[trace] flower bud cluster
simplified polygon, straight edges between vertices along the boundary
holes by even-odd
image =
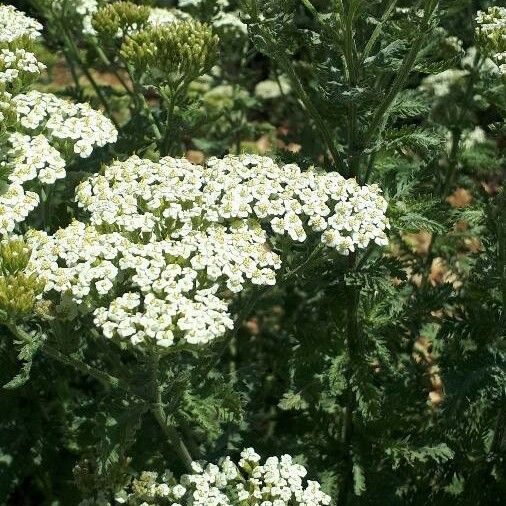
[[[228,292],[237,293],[251,285],[273,285],[282,260],[271,248],[276,235],[287,235],[294,241],[303,242],[309,234],[319,237],[324,244],[344,254],[367,246],[372,240],[381,245],[386,243],[385,229],[388,225],[385,215],[386,203],[376,186],[361,187],[353,180],[347,180],[336,174],[303,172],[295,165],[278,166],[271,159],[253,156],[213,158],[204,166],[195,165],[184,159],[163,158],[157,163],[134,156],[123,162],[115,162],[79,185],[76,191],[76,200],[88,215],[89,225],[77,221],[50,237],[40,232],[31,233],[28,240],[33,252],[33,268],[47,279],[46,291],[60,297],[68,297],[84,310],[94,311],[95,323],[107,338],[125,339],[134,344],[153,342],[165,347],[184,340],[189,344],[206,343],[221,336],[234,325],[228,311]]]
[[[301,465],[295,463],[290,455],[284,455],[280,457],[270,457],[261,465],[260,457],[251,447],[241,452],[241,458],[237,464],[229,457],[222,458],[218,465],[195,462],[192,465],[194,472],[183,476],[178,482],[169,471],[159,477],[155,472],[143,472],[139,478],[134,480],[128,490],[117,495],[116,502],[130,506],[167,504],[173,506],[317,506],[330,505],[331,498],[322,491],[318,482],[306,480],[307,470]]]
[[[485,11],[479,11],[476,20],[477,25],[476,29],[476,33],[478,40],[484,49],[489,52],[492,59],[498,66],[502,75],[506,76],[506,7],[493,6]]]
[[[28,38],[26,39],[34,40],[38,38],[43,27],[40,23],[24,14],[11,5],[0,5],[0,43],[9,43],[21,38]]]
[[[43,291],[44,284],[35,273],[26,273],[25,271],[29,263],[30,257],[30,252],[25,243],[17,238],[13,240],[0,242],[0,318],[17,319],[21,319],[31,314],[37,299]]]
[[[138,5],[128,1],[119,1],[102,7],[95,12],[92,21],[92,25],[100,40],[107,43],[111,40],[118,39],[122,39],[147,27],[150,14],[150,9],[148,6]]]
[[[154,8],[143,5],[137,5],[128,1],[121,1],[103,6],[94,13],[92,21],[93,29],[100,40],[103,46],[111,48],[111,46],[117,50],[126,37],[142,31],[153,26],[159,26],[172,23],[186,19],[191,19],[188,15],[176,9]]]
[[[215,62],[217,56],[218,38],[207,25],[191,20],[187,20],[174,23],[155,26],[134,34],[125,40],[120,51],[121,57],[138,71],[148,71],[153,79],[160,83],[174,86],[182,81],[188,83],[195,79],[209,70]]]

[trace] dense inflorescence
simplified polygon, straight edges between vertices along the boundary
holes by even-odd
[[[89,156],[95,147],[102,147],[107,144],[116,142],[117,132],[112,122],[101,113],[95,110],[87,103],[74,103],[59,98],[52,94],[44,93],[33,90],[25,94],[19,94],[13,99],[19,118],[20,124],[23,128],[32,133],[44,131],[49,138],[56,142],[71,145],[74,153],[84,158]]]
[[[12,50],[5,48],[0,50],[0,84],[10,91],[16,92],[18,90],[9,90],[13,83],[20,82],[21,86],[29,80],[36,79],[46,67],[43,63],[38,61],[37,57],[33,53],[21,48]]]
[[[128,490],[117,495],[116,501],[130,506],[167,504],[173,506],[304,506],[322,506],[330,504],[331,498],[320,489],[320,483],[306,479],[307,471],[304,466],[295,463],[290,455],[279,457],[269,457],[262,465],[260,456],[250,447],[241,452],[241,458],[237,464],[229,457],[223,458],[218,465],[194,462],[192,474],[183,475],[178,482],[169,471],[161,476],[153,472],[143,472],[139,478],[134,480]]]
[[[66,175],[65,167],[67,161],[76,155],[83,158],[89,157],[94,149],[116,141],[117,132],[112,122],[98,111],[93,110],[88,104],[76,104],[59,98],[52,94],[35,91],[27,91],[27,87],[40,76],[46,66],[36,58],[35,54],[23,47],[39,35],[41,27],[37,22],[12,8],[1,6],[0,41],[7,45],[0,50],[0,118],[2,122],[2,151],[0,157],[0,170],[4,184],[0,196],[0,236],[13,231],[17,224],[25,220],[30,212],[36,208],[39,203],[38,191],[41,185],[53,184]]]
[[[0,5],[0,42],[11,42],[22,37],[25,37],[32,40],[38,38],[43,27],[40,23],[24,14],[11,5]]]
[[[176,88],[183,82],[188,83],[210,70],[216,60],[217,54],[218,38],[207,25],[194,20],[184,20],[174,23],[156,25],[133,34],[124,41],[121,48],[121,57],[138,71],[147,71],[151,74],[151,78]]]
[[[314,234],[325,245],[342,254],[366,247],[372,240],[381,245],[386,244],[386,203],[376,186],[361,187],[353,180],[347,180],[336,174],[326,174],[315,171],[303,172],[295,165],[278,166],[272,159],[255,156],[211,158],[203,168],[183,159],[163,158],[157,163],[134,156],[124,162],[115,162],[103,171],[80,184],[76,192],[77,203],[87,212],[89,224],[75,222],[51,237],[41,232],[33,232],[28,239],[34,251],[33,266],[47,278],[46,292],[59,293],[85,310],[93,310],[95,322],[108,338],[128,339],[132,344],[155,342],[162,346],[170,346],[180,339],[192,344],[206,343],[223,335],[233,324],[228,309],[227,291],[237,293],[251,285],[267,286],[276,284],[276,272],[281,266],[281,258],[273,251],[272,238],[284,236],[301,243]]]

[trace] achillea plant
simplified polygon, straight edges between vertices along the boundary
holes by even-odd
[[[499,505],[505,493],[506,249],[504,181],[505,151],[504,8],[480,1],[310,0],[181,0],[177,1],[27,0],[0,6],[0,378],[0,503],[11,504],[226,506]]]

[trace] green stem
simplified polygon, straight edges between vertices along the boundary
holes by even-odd
[[[381,126],[385,121],[388,110],[395,99],[404,86],[415,63],[424,40],[433,14],[439,1],[437,0],[425,0],[424,16],[422,20],[419,34],[404,59],[400,69],[395,78],[389,90],[381,102],[372,119],[366,134],[364,144],[367,148],[375,138]]]
[[[305,89],[291,62],[286,57],[286,55],[278,53],[278,61],[288,76],[297,95],[316,127],[322,140],[329,151],[333,161],[334,166],[347,176],[349,175],[349,168],[342,155],[339,151],[333,139],[333,135],[327,126],[323,118],[317,108],[313,103],[309,95]]]
[[[161,125],[154,116],[153,112],[146,99],[143,92],[142,87],[138,80],[134,78],[134,74],[130,67],[126,66],[127,72],[133,87],[133,92],[131,92],[131,97],[134,102],[134,106],[138,112],[140,111],[144,111],[150,122],[151,127],[155,136],[156,141],[159,142],[162,138],[161,129],[162,129]]]
[[[354,11],[355,5],[351,5],[346,10],[341,0],[340,3],[340,19],[344,21],[344,33],[343,48],[346,67],[346,74],[348,85],[351,89],[357,86],[359,75],[358,60],[354,35],[354,21],[355,13]],[[347,105],[348,113],[348,155],[349,175],[353,177],[357,177],[360,166],[361,150],[357,150],[358,136],[358,110],[355,100]]]
[[[314,17],[317,19],[318,19],[320,15],[319,13],[309,0],[301,0],[301,2],[307,9],[312,15]]]
[[[454,182],[455,177],[457,172],[458,164],[458,157],[460,142],[462,135],[462,130],[458,127],[452,130],[452,142],[451,149],[449,157],[449,162],[445,180],[444,182],[442,194],[443,198],[449,194]]]
[[[346,330],[346,343],[349,362],[347,377],[346,407],[344,409],[344,418],[341,439],[342,447],[344,451],[345,467],[343,480],[338,492],[337,505],[344,506],[348,503],[348,499],[353,483],[353,442],[355,429],[354,414],[356,407],[356,397],[351,383],[355,368],[361,359],[360,344],[359,312],[360,296],[360,288],[353,286],[348,288],[348,300]],[[349,271],[355,270],[356,266],[356,254],[350,254],[349,259]]]
[[[120,127],[113,115],[109,104],[102,92],[102,91],[87,67],[81,59],[78,48],[72,39],[65,27],[63,23],[60,23],[60,27],[67,45],[67,48],[70,50],[71,54],[94,89],[95,93],[115,127],[119,129]]]
[[[103,385],[109,388],[119,388],[127,391],[131,393],[129,389],[121,383],[119,379],[84,362],[78,358],[66,355],[50,345],[44,343],[40,350],[45,355],[65,365],[72,367],[82,373],[90,376],[97,380]],[[23,342],[28,343],[32,342],[31,336],[23,329],[11,321],[5,324],[14,336]]]
[[[155,351],[150,358],[152,396],[151,412],[156,420],[167,439],[168,443],[175,452],[187,471],[193,473],[192,466],[193,459],[189,451],[176,428],[169,422],[168,417],[164,410],[162,398],[162,389],[159,380],[159,356]]]
[[[165,105],[166,113],[166,117],[163,137],[160,144],[160,152],[162,156],[170,155],[174,141],[173,137],[174,131],[173,126],[174,112],[177,98],[178,94],[177,90],[169,94],[165,93],[161,93],[163,101]]]
[[[379,23],[377,24],[362,53],[361,58],[362,63],[366,60],[374,46],[377,40],[381,34],[385,23],[390,16],[396,5],[398,0],[390,0],[390,1],[381,18]]]

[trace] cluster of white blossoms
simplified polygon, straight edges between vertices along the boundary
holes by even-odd
[[[449,95],[453,87],[460,86],[466,83],[466,79],[469,75],[469,71],[460,69],[448,69],[437,74],[431,75],[425,78],[420,86],[421,89],[441,98]]]
[[[12,50],[5,48],[0,50],[0,84],[6,85],[14,82],[18,80],[24,81],[25,76],[29,76],[32,79],[37,78],[46,67],[41,61],[40,63],[34,54],[22,48]]]
[[[191,19],[189,15],[177,9],[158,8],[154,7],[150,11],[148,22],[150,25],[157,26],[174,23],[179,21]]]
[[[506,7],[492,6],[486,11],[479,11],[476,18],[477,27],[476,28],[476,34],[480,42],[488,51],[492,59],[497,65],[501,74],[506,76]]]
[[[45,184],[52,184],[58,179],[64,178],[66,174],[65,167],[65,161],[58,150],[51,146],[47,138],[43,135],[30,136],[17,132],[13,132],[9,137],[10,148],[7,154],[10,170],[8,178],[11,182],[21,184],[27,181],[36,179]]]
[[[238,36],[247,36],[248,32],[247,25],[242,21],[237,13],[231,12],[219,11],[216,15],[212,20],[212,24],[217,31],[222,37],[227,35]]]
[[[276,234],[288,234],[293,241],[304,242],[310,232],[321,233],[321,242],[345,254],[359,248],[366,248],[372,240],[379,245],[387,244],[385,229],[389,228],[385,214],[387,204],[377,185],[361,186],[353,179],[345,179],[337,173],[304,172],[295,164],[279,166],[270,158],[253,155],[209,159],[204,167],[167,157],[156,163],[133,157],[126,162],[116,163],[106,169],[104,174],[95,176],[82,184],[77,191],[77,199],[80,205],[90,212],[92,225],[118,225],[130,231],[151,232],[160,226],[160,221],[177,222],[179,228],[193,224],[196,218],[215,223],[237,219],[242,220],[255,219],[257,224],[268,224]],[[138,197],[143,203],[138,206]]]
[[[301,465],[294,463],[291,455],[284,455],[280,458],[271,456],[261,465],[260,457],[251,447],[241,452],[241,458],[237,465],[228,456],[221,460],[218,465],[193,462],[194,473],[183,475],[178,482],[169,471],[159,477],[155,472],[143,472],[139,478],[133,481],[128,491],[120,492],[116,498],[116,503],[132,506],[152,506],[164,504],[172,506],[324,506],[330,504],[331,498],[322,491],[318,482],[305,479],[308,471]]]
[[[74,153],[84,158],[89,156],[95,147],[102,147],[117,140],[117,132],[112,122],[100,112],[95,110],[88,103],[73,103],[50,94],[33,90],[27,93],[15,96],[13,100],[22,127],[31,132],[38,132],[43,131],[46,136],[56,143],[67,142],[72,145]]]
[[[81,24],[80,29],[84,35],[94,35],[95,31],[92,25],[92,20],[93,14],[99,9],[99,4],[97,0],[74,0],[70,1],[66,0],[44,0],[44,1],[52,11],[60,16],[64,14],[67,15],[71,13],[75,15],[79,19]]]
[[[36,193],[29,191],[25,191],[21,184],[14,183],[9,185],[6,191],[0,193],[0,236],[9,233],[13,231],[17,223],[24,221],[30,212],[38,206],[39,202],[39,198]]]
[[[37,192],[39,184],[51,184],[65,176],[66,159],[71,156],[88,157],[94,149],[116,141],[118,133],[110,120],[86,104],[75,104],[51,94],[34,91],[22,94],[28,84],[39,76],[45,65],[37,60],[36,56],[25,48],[26,39],[34,39],[39,36],[40,24],[10,6],[0,6],[0,41],[6,46],[0,50],[0,85],[3,89],[0,95],[0,120],[10,119],[3,125],[0,170],[5,176],[7,185],[0,197],[0,236],[12,232],[17,223],[24,221],[28,215],[39,203]]]
[[[27,16],[22,12],[10,5],[0,5],[0,42],[11,42],[24,36],[32,40],[38,38],[43,27],[39,22]]]
[[[47,280],[46,291],[73,302],[84,311],[93,311],[95,323],[107,338],[118,338],[136,344],[151,342],[166,347],[182,341],[192,344],[207,343],[223,335],[234,324],[229,314],[230,292],[237,293],[251,285],[267,286],[276,284],[276,272],[281,266],[281,258],[273,251],[271,239],[280,234],[302,243],[310,233],[321,238],[321,242],[343,254],[365,247],[372,241],[386,245],[386,203],[376,186],[361,187],[353,180],[347,180],[335,173],[303,172],[295,165],[279,166],[269,158],[245,155],[210,159],[205,166],[195,165],[184,159],[163,158],[157,163],[134,156],[123,162],[115,162],[79,185],[76,191],[76,200],[88,217],[87,224],[76,221],[51,237],[41,232],[32,232],[27,238],[31,248],[33,269]]]

